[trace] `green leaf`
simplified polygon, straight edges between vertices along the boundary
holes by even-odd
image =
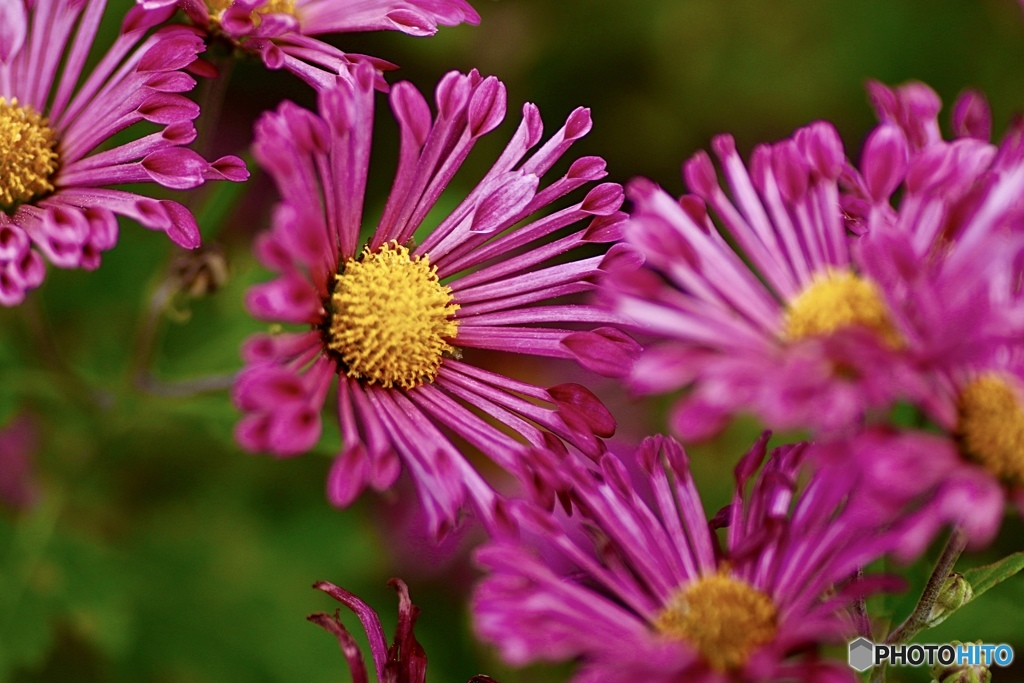
[[[1024,551],[1018,551],[994,563],[985,566],[967,570],[963,572],[963,576],[969,583],[973,591],[973,600],[993,587],[1015,575],[1024,569]]]

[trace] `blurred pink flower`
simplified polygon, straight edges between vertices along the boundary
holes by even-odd
[[[817,433],[840,433],[858,424],[867,409],[887,407],[896,398],[921,394],[925,383],[904,352],[903,322],[893,315],[889,292],[864,275],[847,235],[839,205],[839,178],[845,162],[840,136],[830,124],[819,122],[797,131],[789,140],[755,148],[749,166],[743,163],[730,136],[719,136],[712,142],[733,198],[720,185],[711,158],[701,151],[684,165],[684,176],[691,193],[678,201],[646,179],[633,180],[626,190],[634,205],[624,236],[643,262],[622,258],[608,264],[608,286],[602,290],[612,309],[629,318],[656,338],[634,365],[629,383],[640,393],[660,393],[689,387],[670,420],[683,439],[703,439],[719,431],[737,411],[751,411],[773,429],[807,428]]]
[[[32,466],[32,461],[39,447],[36,424],[30,415],[23,413],[16,416],[0,429],[0,499],[15,509],[25,509],[30,507],[38,500],[39,492]]]
[[[597,469],[535,451],[539,475],[571,511],[550,513],[529,500],[511,501],[504,514],[508,526],[476,554],[487,573],[474,594],[473,609],[478,634],[497,645],[509,664],[578,659],[581,665],[572,680],[578,683],[646,683],[821,680],[854,682],[858,679],[846,663],[821,656],[823,646],[843,644],[858,633],[868,635],[870,626],[851,612],[858,599],[896,586],[892,578],[857,571],[901,545],[902,530],[862,501],[856,478],[823,477],[804,468],[806,444],[783,446],[766,458],[767,432],[737,465],[733,501],[708,523],[683,447],[669,438],[651,437],[629,456],[603,455]],[[727,527],[722,548],[716,529]]]
[[[931,473],[910,478],[919,495],[927,486],[946,487],[965,481],[971,495],[956,494],[938,521],[962,525],[974,545],[988,542],[998,529],[1007,499],[1024,510],[1024,288],[1024,124],[1015,123],[998,146],[989,141],[992,125],[988,106],[982,94],[968,90],[953,106],[953,140],[943,139],[938,121],[941,101],[927,85],[912,82],[893,89],[873,82],[868,86],[881,123],[868,138],[859,168],[845,170],[843,202],[850,222],[862,235],[859,246],[865,270],[888,291],[899,291],[906,339],[922,365],[929,369],[929,389],[917,403],[946,433],[946,446],[927,446],[937,459],[919,463]],[[860,452],[864,459],[900,458],[897,448]],[[934,441],[934,435],[907,435],[898,438]],[[945,478],[931,483],[941,460]]]

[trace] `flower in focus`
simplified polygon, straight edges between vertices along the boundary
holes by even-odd
[[[154,182],[173,189],[191,189],[210,179],[241,180],[248,176],[242,161],[228,156],[210,164],[185,146],[197,136],[191,121],[199,114],[198,106],[179,93],[190,90],[196,82],[185,72],[203,49],[202,39],[185,28],[166,29],[148,37],[130,13],[118,38],[89,73],[84,70],[105,5],[103,0],[79,2],[11,0],[0,11],[0,305],[18,305],[28,291],[40,285],[45,273],[43,257],[57,267],[96,269],[103,253],[117,242],[117,214],[130,217],[148,228],[164,231],[178,245],[194,249],[201,239],[194,217],[181,205],[171,201],[150,199],[128,191],[104,188],[125,183]],[[155,124],[161,129],[102,151],[96,151],[114,135],[142,121]]]
[[[416,36],[433,36],[439,25],[452,26],[462,23],[479,24],[479,16],[465,0],[137,0],[138,5],[154,14],[155,21],[167,20],[179,7],[196,26],[210,35],[223,38],[236,47],[259,54],[269,69],[285,68],[315,85],[328,86],[333,82],[333,76],[357,61],[368,61],[380,68],[394,68],[386,62],[358,56],[350,56],[314,36],[329,34],[384,30],[395,30]]]
[[[733,199],[720,187],[710,156],[700,152],[683,166],[686,182],[693,193],[677,201],[647,179],[634,180],[626,190],[635,204],[624,238],[643,258],[643,268],[621,258],[609,266],[609,286],[604,290],[612,308],[630,318],[656,338],[635,364],[630,383],[644,394],[691,387],[672,417],[674,429],[686,439],[706,438],[721,429],[735,412],[748,409],[773,428],[837,432],[857,423],[867,409],[886,407],[897,397],[921,393],[923,381],[905,355],[904,321],[893,314],[889,293],[864,273],[849,242],[840,207],[838,180],[845,164],[840,137],[831,125],[821,122],[797,131],[791,139],[755,148],[748,171],[729,136],[718,136],[712,144],[723,168]]]
[[[364,602],[353,594],[328,582],[319,582],[313,587],[323,591],[346,606],[359,617],[369,642],[374,662],[378,683],[425,683],[427,659],[423,649],[416,639],[413,630],[420,611],[411,601],[406,584],[399,579],[393,579],[388,583],[399,593],[399,618],[392,644],[388,647],[378,615]],[[337,638],[341,649],[346,658],[354,683],[364,683],[369,680],[364,662],[357,643],[345,627],[336,611],[333,616],[325,613],[317,613],[307,616],[308,620],[320,626]],[[494,683],[488,676],[474,676],[469,683]]]
[[[478,634],[497,645],[509,664],[580,658],[582,665],[573,681],[604,683],[751,680],[857,680],[845,663],[820,658],[820,646],[844,643],[857,633],[870,635],[866,617],[852,614],[857,599],[894,585],[890,577],[856,575],[859,569],[900,545],[900,535],[870,508],[861,504],[849,481],[812,474],[802,488],[796,483],[807,448],[802,444],[780,447],[764,462],[767,433],[736,466],[737,486],[733,501],[709,525],[690,474],[686,456],[680,444],[663,437],[648,438],[631,457],[602,456],[599,472],[584,468],[576,461],[540,463],[549,487],[571,500],[571,515],[553,516],[528,500],[512,501],[506,515],[517,524],[478,551],[477,560],[488,572],[474,594],[473,607]],[[719,549],[714,527],[728,526],[724,549]]]
[[[493,77],[451,72],[437,86],[437,117],[411,83],[395,84],[389,96],[401,130],[399,165],[382,217],[365,242],[360,239],[373,116],[373,70],[363,64],[320,97],[318,115],[287,102],[257,122],[255,152],[260,163],[274,178],[284,199],[274,212],[272,229],[257,242],[257,257],[278,277],[249,291],[246,306],[259,320],[305,326],[305,330],[254,336],[242,350],[247,366],[235,386],[235,403],[245,414],[235,433],[241,445],[251,450],[292,456],[309,450],[321,436],[321,409],[335,380],[343,447],[328,477],[328,498],[345,507],[368,485],[380,490],[392,486],[404,463],[418,489],[433,531],[448,528],[467,495],[486,519],[494,494],[445,433],[454,434],[514,474],[525,442],[536,447],[564,448],[556,436],[594,457],[604,449],[598,437],[611,435],[615,422],[596,398],[583,387],[569,383],[545,389],[485,370],[474,363],[475,348],[573,360],[609,376],[627,371],[636,343],[612,326],[618,316],[563,298],[590,290],[603,256],[568,261],[562,257],[578,247],[615,241],[623,219],[621,187],[610,183],[593,186],[582,200],[542,218],[528,219],[563,196],[606,175],[603,159],[588,156],[572,162],[565,175],[542,188],[539,180],[591,125],[589,111],[578,108],[549,140],[529,155],[543,135],[538,109],[527,103],[521,125],[495,164],[465,199],[428,233],[413,238],[477,139],[497,126],[505,115],[505,86]]]

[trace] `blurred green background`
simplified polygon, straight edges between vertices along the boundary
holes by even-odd
[[[380,612],[388,633],[394,626],[396,601],[386,579],[402,575],[423,612],[417,632],[430,657],[429,680],[457,682],[484,671],[507,683],[564,680],[569,667],[509,670],[471,636],[465,601],[475,575],[466,553],[474,534],[451,539],[440,552],[416,537],[407,486],[387,496],[367,496],[343,513],[325,503],[322,484],[339,436],[329,427],[316,454],[284,461],[242,453],[231,441],[235,414],[225,390],[181,399],[139,390],[134,378],[141,367],[168,383],[236,371],[240,341],[262,327],[247,317],[240,304],[247,285],[265,278],[248,255],[250,239],[267,222],[266,178],[248,184],[249,198],[223,187],[207,203],[204,233],[224,254],[231,274],[224,288],[205,298],[176,297],[147,342],[148,310],[176,254],[166,240],[125,221],[119,244],[96,273],[50,269],[45,285],[17,310],[0,310],[0,426],[28,414],[37,447],[30,475],[34,504],[0,509],[0,681],[205,681],[348,681],[335,640],[303,620],[312,611],[334,611],[333,601],[308,587],[325,579],[360,594]],[[578,104],[592,107],[595,129],[572,152],[605,156],[613,181],[646,174],[679,194],[679,164],[718,132],[733,132],[742,150],[780,138],[813,119],[832,120],[853,155],[874,121],[862,88],[868,77],[895,84],[913,78],[932,84],[947,104],[965,87],[981,87],[991,100],[998,133],[1024,105],[1024,12],[1015,0],[883,0],[798,2],[791,0],[476,0],[482,25],[444,28],[431,40],[386,33],[343,36],[334,42],[347,51],[380,56],[403,67],[389,79],[409,79],[427,93],[446,70],[476,68],[505,80],[509,91],[510,121],[481,143],[450,191],[456,197],[486,170],[517,123],[520,102],[539,103],[550,135]],[[310,90],[282,73],[268,75],[257,63],[236,68],[216,138],[220,153],[240,153],[248,142],[253,118],[285,96],[311,106]],[[1024,662],[1024,580],[1004,584],[923,639],[1011,642]],[[609,400],[626,441],[663,428],[664,402],[623,398],[613,385],[562,365],[516,365],[537,382],[581,381]],[[733,461],[752,441],[757,426],[742,421],[717,442],[693,449],[696,475],[711,514],[728,499]],[[379,206],[390,182],[396,133],[381,97],[370,206]],[[986,556],[965,558],[969,566],[1020,548],[1023,528],[1013,520]],[[106,24],[108,40],[130,2],[112,0]],[[903,615],[915,599],[910,593],[879,605]],[[998,674],[996,681],[1024,680],[1021,665]]]

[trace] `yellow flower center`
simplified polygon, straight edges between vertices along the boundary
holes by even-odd
[[[252,18],[254,25],[258,26],[261,20],[262,15],[273,13],[282,13],[297,16],[295,4],[295,0],[267,0],[262,7],[252,12]],[[219,24],[225,11],[231,6],[234,0],[206,0],[206,4],[209,10],[210,16],[215,23]]]
[[[965,387],[959,396],[958,405],[959,418],[956,432],[962,452],[968,457],[980,464],[1001,480],[1012,485],[1024,485],[1024,408],[1021,397],[1008,382],[995,373],[989,373],[974,380]]]
[[[877,333],[890,348],[902,347],[902,339],[892,323],[888,309],[878,288],[874,283],[848,271],[828,271],[822,275],[817,276],[800,294],[789,303],[784,318],[784,337],[791,341],[816,336],[826,336],[838,330],[858,326],[865,327]]]
[[[11,214],[18,205],[53,191],[55,186],[50,182],[58,167],[58,155],[56,151],[56,134],[48,125],[48,120],[29,106],[20,106],[16,98],[9,103],[0,96],[0,210]]]
[[[412,258],[408,249],[391,242],[372,254],[366,250],[360,259],[352,259],[345,263],[342,273],[338,275],[330,302],[332,311],[328,330],[328,346],[340,356],[346,367],[347,375],[389,388],[395,386],[410,389],[435,379],[444,355],[455,350],[446,340],[456,337],[459,322],[451,318],[460,307],[452,301],[451,289],[440,284],[436,270],[425,255]]]
[[[702,577],[677,591],[654,620],[653,624],[656,630],[663,635],[685,641],[695,647],[714,669],[725,672],[742,666],[757,646],[770,642],[776,635],[776,608],[771,598],[739,579],[721,573]]]

